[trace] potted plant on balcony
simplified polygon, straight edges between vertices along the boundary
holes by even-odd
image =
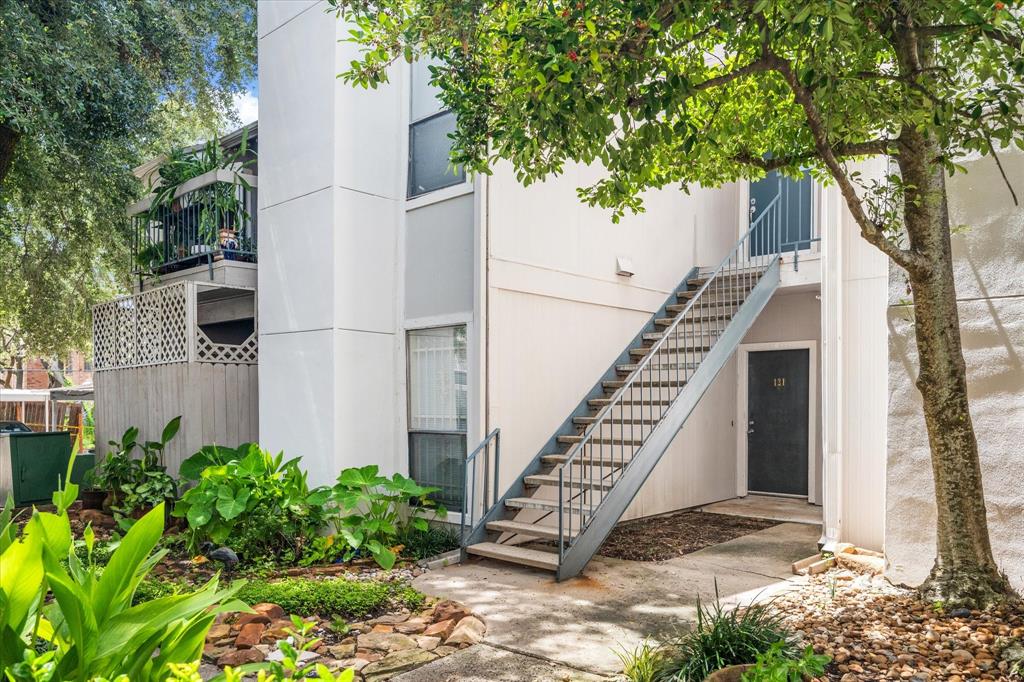
[[[189,150],[179,149],[172,151],[158,170],[154,194],[148,216],[151,220],[163,225],[165,238],[170,240],[178,258],[207,254],[220,250],[230,253],[239,249],[238,231],[250,218],[241,189],[252,189],[242,171],[255,162],[255,152],[248,147],[248,131],[244,130],[239,146],[229,153],[224,150],[217,138],[211,139],[198,149]],[[228,170],[233,174],[232,182],[215,182],[177,196],[181,187],[190,180],[215,170]]]

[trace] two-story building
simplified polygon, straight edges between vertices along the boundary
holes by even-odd
[[[342,468],[373,463],[442,489],[438,496],[469,523],[468,551],[572,575],[582,568],[615,522],[733,499],[768,496],[821,521],[822,543],[847,542],[885,552],[896,580],[923,579],[935,552],[928,441],[912,380],[916,372],[905,282],[883,255],[862,240],[836,188],[777,177],[685,192],[669,188],[645,194],[646,212],[613,223],[608,212],[579,203],[575,189],[600,177],[601,168],[576,165],[560,176],[524,189],[502,164],[489,177],[468,177],[447,160],[453,120],[432,91],[426,64],[395,64],[387,87],[364,91],[335,78],[357,54],[344,25],[319,1],[259,3],[260,139],[259,238],[257,280],[258,312],[249,317],[258,347],[258,420],[249,412],[248,430],[266,447],[301,456],[313,483],[331,482]],[[1024,500],[1011,475],[1024,422],[1024,252],[1021,209],[1013,204],[991,159],[965,159],[968,172],[949,182],[953,220],[975,228],[955,236],[964,336],[996,555],[1016,585],[1024,583]],[[199,343],[205,317],[197,297],[186,334]],[[1024,154],[1005,154],[1009,177],[1024,177]],[[191,278],[195,293],[229,291]],[[879,161],[865,164],[866,174],[884,170]]]

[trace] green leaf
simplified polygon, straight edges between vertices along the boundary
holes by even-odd
[[[186,517],[191,528],[200,528],[208,523],[212,517],[212,507],[207,504],[194,504],[187,508]]]
[[[389,549],[385,548],[381,548],[372,553],[374,560],[385,570],[390,570],[394,565],[397,558],[396,554]]]
[[[246,505],[250,495],[250,491],[246,489],[241,490],[236,496],[230,487],[225,485],[218,488],[218,497],[216,505],[217,510],[225,520],[231,520],[235,518],[245,511]]]

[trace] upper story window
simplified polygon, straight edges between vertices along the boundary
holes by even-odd
[[[461,167],[453,168],[449,159],[452,141],[449,136],[455,131],[456,122],[454,114],[444,108],[437,95],[437,89],[430,85],[429,62],[421,61],[412,65],[411,110],[409,137],[409,167],[407,197],[412,198],[465,181],[465,171]]]

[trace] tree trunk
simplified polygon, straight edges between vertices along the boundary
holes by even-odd
[[[937,513],[937,556],[929,577],[919,589],[926,599],[952,606],[984,608],[1006,600],[1014,594],[1006,578],[1000,573],[992,553],[988,530],[978,447],[968,403],[966,369],[961,343],[950,239],[950,231],[944,168],[934,161],[940,152],[936,143],[914,130],[905,130],[900,137],[898,161],[906,191],[904,207],[906,228],[911,249],[925,256],[930,266],[909,271],[914,304],[915,334],[919,360],[919,374],[916,383],[922,397],[934,478]]]
[[[12,164],[15,150],[20,135],[18,132],[4,124],[0,123],[0,187],[2,187],[5,178]]]

